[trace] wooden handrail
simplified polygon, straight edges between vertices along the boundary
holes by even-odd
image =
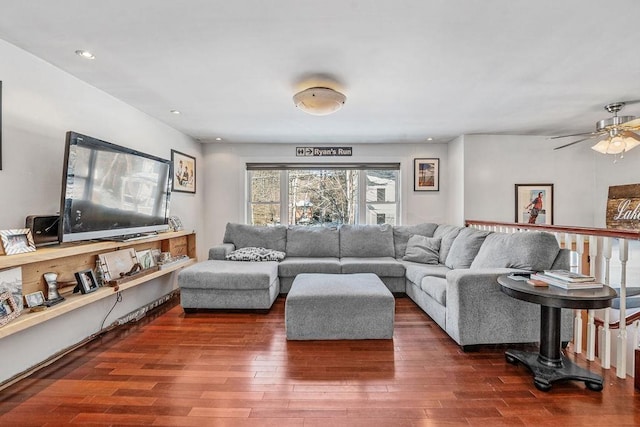
[[[465,226],[473,225],[492,226],[500,226],[521,229],[535,230],[552,232],[577,234],[628,239],[635,240],[640,240],[640,231],[630,230],[621,230],[583,227],[554,225],[520,223],[512,223],[491,221],[471,220],[465,220]]]

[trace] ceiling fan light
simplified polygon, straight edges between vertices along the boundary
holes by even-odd
[[[609,138],[605,138],[594,145],[591,148],[596,151],[603,154],[610,154],[608,150],[610,145],[610,143]]]
[[[309,114],[321,116],[330,114],[340,109],[344,104],[346,100],[346,96],[343,94],[332,89],[324,87],[312,87],[297,93],[293,96],[293,100],[296,106],[305,112]]]
[[[600,141],[591,148],[603,154],[618,154],[629,151],[639,145],[640,145],[640,142],[637,137],[625,136],[618,135],[612,138],[608,137]]]

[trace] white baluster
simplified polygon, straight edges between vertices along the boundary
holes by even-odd
[[[626,318],[626,264],[628,260],[628,241],[625,239],[619,239],[619,257],[621,264],[621,275],[620,292],[619,296],[620,300],[620,314],[619,331],[617,345],[617,376],[620,378],[626,378],[627,341]]]
[[[586,359],[590,361],[595,361],[595,356],[596,329],[595,322],[595,310],[588,310],[587,330]],[[590,262],[589,269],[589,274],[595,277],[595,269],[597,250],[597,240],[596,236],[589,236],[589,258]],[[582,257],[581,255],[579,258],[579,272],[583,272]],[[584,245],[583,236],[579,236],[579,245],[583,247]]]
[[[574,312],[574,353],[578,354],[582,353],[582,321],[581,310],[577,309]],[[572,235],[568,233],[565,233],[565,238],[564,247],[569,250],[572,250]],[[576,247],[577,250],[577,244]]]
[[[611,365],[611,340],[610,319],[610,308],[606,308],[604,311],[604,316],[602,336],[602,351],[600,355],[602,369],[610,369]],[[610,285],[610,262],[612,254],[612,237],[604,237],[603,240],[602,251],[602,255],[604,259],[605,268],[604,279],[604,284],[608,286]]]

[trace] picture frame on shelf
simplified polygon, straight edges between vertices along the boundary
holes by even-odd
[[[169,226],[172,231],[178,231],[183,230],[183,226],[181,221],[179,217],[177,216],[170,216],[168,220],[168,222]]]
[[[151,249],[144,250],[138,251],[137,250],[136,254],[138,262],[143,270],[156,266],[157,264]]]
[[[553,206],[554,194],[553,196],[554,185],[550,183],[544,184],[515,184],[515,223],[538,224],[553,225],[553,216],[554,210]]]
[[[128,249],[123,249],[98,255],[99,262],[103,273],[103,279],[105,283],[117,279],[121,278],[121,273],[125,274],[131,271],[138,262],[135,250],[132,248],[126,248]]]
[[[414,191],[439,191],[439,177],[440,173],[439,168],[439,158],[414,158]]]
[[[3,326],[12,320],[19,316],[21,311],[16,302],[13,296],[10,292],[0,292],[0,326]]]
[[[78,287],[81,293],[85,294],[93,292],[99,288],[94,272],[90,269],[86,269],[75,273],[75,275]]]
[[[25,295],[25,299],[27,307],[31,308],[43,305],[45,301],[44,295],[42,291],[38,291],[28,294]]]
[[[172,149],[171,152],[172,176],[172,191],[196,194],[196,158]]]
[[[2,243],[2,248],[5,255],[12,255],[37,251],[30,228],[24,228],[22,229],[16,229],[0,230],[0,239]]]
[[[14,267],[6,269],[0,271],[0,292],[8,292],[13,295],[14,300],[20,312],[24,307],[23,296],[22,267]]]

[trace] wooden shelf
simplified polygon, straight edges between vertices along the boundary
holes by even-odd
[[[0,328],[0,339],[44,322],[102,299],[107,298],[113,295],[117,292],[114,287],[102,287],[91,293],[87,294],[73,294],[71,293],[64,295],[65,301],[38,312],[31,312],[26,307],[18,318]],[[118,291],[121,291],[135,287],[153,279],[173,272],[195,263],[195,259],[189,258],[182,262],[177,262],[168,267],[143,276],[120,285]]]
[[[85,254],[91,252],[106,252],[120,249],[121,248],[137,246],[193,234],[193,231],[178,231],[176,232],[168,232],[162,233],[143,239],[127,242],[104,241],[94,242],[65,243],[58,245],[50,246],[39,248],[34,252],[11,255],[0,255],[0,270],[2,269],[30,264],[39,262]]]
[[[108,241],[66,244],[42,248],[30,253],[0,256],[0,269],[22,267],[23,295],[38,290],[45,291],[42,273],[48,271],[53,271],[59,274],[59,280],[68,280],[73,278],[74,272],[94,267],[97,254],[128,248],[145,249],[151,246],[159,248],[164,252],[170,252],[173,257],[186,256],[185,260],[172,263],[159,270],[144,275],[119,285],[118,290],[121,291],[129,289],[193,264],[197,261],[195,235],[193,231],[164,232],[148,238],[127,242],[112,242]],[[0,328],[0,339],[40,324],[59,316],[115,294],[116,290],[112,287],[102,287],[89,294],[63,294],[65,301],[38,312],[30,312],[29,308],[25,307],[19,317]]]

